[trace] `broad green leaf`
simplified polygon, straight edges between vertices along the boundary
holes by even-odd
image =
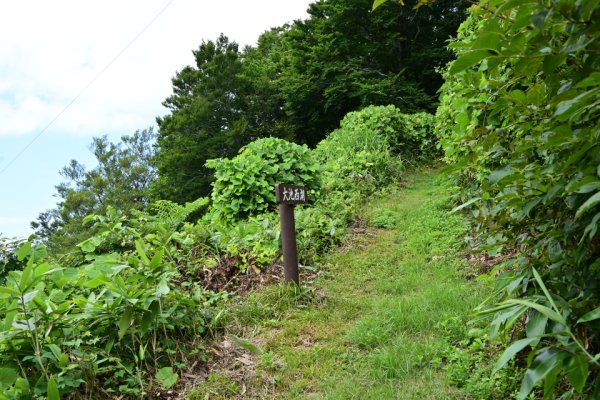
[[[600,307],[597,308],[585,314],[580,318],[578,319],[577,323],[583,323],[598,319],[600,319]]]
[[[535,279],[538,284],[542,290],[549,302],[557,313],[559,312],[558,308],[555,303],[552,297],[542,279],[538,272],[535,268],[531,268]]]
[[[567,357],[569,353],[550,348],[543,351],[540,355],[536,357],[530,368],[526,372],[518,395],[518,399],[522,400],[526,399],[529,394],[536,384],[543,379],[556,368],[558,364]]]
[[[60,396],[57,385],[56,384],[53,376],[51,376],[48,382],[47,387],[47,399],[50,400],[60,400]]]
[[[120,339],[122,339],[125,334],[130,326],[131,322],[132,319],[131,319],[133,311],[131,308],[127,308],[126,310],[121,316],[118,322],[119,333],[118,331],[119,340]]]
[[[25,305],[26,305],[32,300],[33,300],[38,293],[38,290],[34,290],[23,295],[22,300]]]
[[[56,360],[57,361],[59,361],[62,355],[62,353],[59,347],[55,344],[49,344],[46,346],[50,349]]]
[[[494,171],[488,175],[488,181],[493,184],[496,184],[500,181],[506,177],[514,173],[516,171],[509,167],[506,167],[499,170]]]
[[[511,344],[504,352],[500,358],[497,362],[493,370],[494,374],[502,368],[518,353],[526,347],[532,343],[540,339],[537,337],[530,337],[532,338],[527,338],[519,340]]]
[[[481,197],[475,197],[477,198],[473,198],[462,204],[456,207],[451,210],[451,213],[454,213],[476,202],[481,200]]]
[[[578,111],[581,107],[582,103],[588,100],[588,98],[594,95],[600,89],[594,88],[582,93],[575,97],[571,99],[560,102],[557,106],[554,116],[559,118],[560,121],[564,121],[570,117],[573,111]]]
[[[584,177],[579,179],[574,179],[566,186],[565,190],[570,193],[576,192],[577,193],[588,193],[593,191],[596,189],[600,188],[600,181],[596,176],[588,175]]]
[[[575,356],[570,358],[570,359],[566,364],[565,372],[570,383],[575,389],[578,393],[582,393],[586,383],[588,375],[588,363],[586,359],[582,357]]]
[[[600,72],[592,72],[589,76],[578,83],[575,87],[579,88],[596,87],[600,85]]]
[[[14,384],[15,388],[19,391],[22,396],[25,396],[29,394],[30,388],[29,382],[28,380],[21,377],[19,377]]]
[[[82,286],[93,289],[106,284],[110,282],[110,281],[106,276],[102,275],[99,275],[94,278],[85,282]]]
[[[77,245],[83,252],[90,253],[94,252],[97,247],[103,242],[103,238],[99,236],[94,236],[82,242]]]
[[[559,365],[553,369],[548,373],[544,379],[543,390],[543,400],[556,400],[554,395],[555,389],[557,382],[557,377],[561,370],[561,366]]]
[[[485,59],[494,55],[487,50],[475,50],[464,54],[458,57],[452,64],[449,70],[449,74],[453,75],[462,71],[478,63]]]
[[[25,268],[22,273],[19,285],[19,289],[23,291],[24,291],[33,283],[34,273],[34,265],[32,262],[28,262],[27,266]]]
[[[584,194],[589,193],[595,191],[600,191],[600,181],[592,183],[589,183],[581,186],[575,191],[578,193]]]
[[[135,246],[137,253],[141,259],[146,265],[150,264],[150,260],[147,255],[142,241],[138,239],[138,240],[135,241]]]
[[[0,367],[0,384],[4,385],[5,386],[12,386],[16,381],[19,376],[16,370],[15,370],[11,368],[4,367]]]
[[[11,296],[20,297],[20,292],[19,292],[16,290],[5,287],[1,287],[0,285],[0,294],[2,293],[7,294]]]
[[[587,211],[591,209],[598,204],[600,204],[600,192],[597,192],[597,193],[590,197],[585,203],[580,206],[576,213],[575,218],[576,219],[577,219],[583,214]]]
[[[17,256],[19,261],[23,261],[29,254],[32,246],[32,242],[27,242],[20,246],[20,247],[17,252]]]
[[[536,310],[531,310],[529,314],[529,318],[527,322],[526,329],[526,334],[528,338],[537,338],[544,334],[548,318],[547,316],[541,313]]]
[[[471,44],[470,48],[474,50],[494,50],[499,53],[501,47],[502,39],[500,34],[491,32],[489,33],[483,33]]]
[[[154,294],[156,296],[160,297],[165,295],[169,293],[170,291],[169,285],[168,285],[167,281],[163,279],[158,283],[157,288]]]
[[[156,375],[156,379],[160,381],[162,385],[165,389],[169,389],[176,383],[178,379],[178,375],[173,372],[173,367],[164,367],[157,371]]]
[[[150,262],[149,267],[154,270],[155,269],[161,266],[162,258],[164,254],[164,249],[161,249],[155,253],[151,261]]]
[[[60,356],[60,357],[58,360],[58,364],[60,368],[64,368],[68,365],[69,359],[69,358],[68,354],[64,353],[63,352]]]
[[[247,340],[238,337],[234,335],[230,334],[231,335],[228,335],[232,340],[234,343],[252,353],[259,355],[263,353],[263,351],[257,346]]]
[[[597,231],[600,226],[600,212],[593,217],[591,222],[586,227],[584,231],[584,234],[581,240],[582,242],[588,235],[590,240],[591,239],[595,236]]]

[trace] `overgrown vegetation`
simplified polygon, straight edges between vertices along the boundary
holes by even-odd
[[[195,66],[184,67],[173,79],[173,95],[164,101],[171,113],[158,119],[159,137],[145,129],[115,145],[100,137],[91,145],[100,165],[88,171],[75,160],[61,172],[69,181],[56,187],[61,202],[34,222],[38,237],[23,241],[0,240],[0,398],[119,397],[157,397],[193,373],[207,358],[204,341],[223,328],[224,307],[233,292],[252,287],[252,279],[279,262],[279,229],[272,188],[277,182],[307,185],[310,203],[296,210],[300,263],[313,272],[329,249],[341,243],[349,227],[363,224],[356,214],[372,196],[395,191],[393,185],[409,166],[432,162],[443,153],[457,172],[457,208],[472,216],[471,245],[499,261],[476,280],[495,283],[495,292],[478,308],[467,329],[464,316],[480,296],[459,272],[458,237],[467,233],[460,215],[450,213],[445,184],[438,181],[430,199],[409,194],[400,208],[384,203],[368,211],[372,225],[389,230],[372,250],[362,247],[333,259],[343,263],[324,268],[342,275],[342,281],[316,280],[340,297],[349,285],[364,302],[328,303],[282,322],[291,305],[316,305],[309,290],[275,287],[250,297],[227,321],[251,326],[270,324],[295,333],[316,321],[326,344],[297,352],[286,330],[267,351],[235,336],[232,342],[260,356],[259,370],[272,375],[260,395],[317,393],[333,397],[431,397],[579,399],[600,397],[600,129],[599,0],[483,0],[472,6],[448,52],[444,43],[466,16],[467,1],[320,0],[310,6],[308,19],[264,32],[256,46],[242,49],[223,35],[194,50]],[[211,371],[205,391],[190,394],[204,398],[214,388],[226,398],[244,389],[239,383]],[[438,105],[434,95],[442,82],[445,78],[436,117],[426,114]],[[281,359],[295,370],[286,372],[278,366]],[[435,280],[431,285],[422,285],[423,277]],[[329,378],[315,383],[316,375]]]
[[[459,258],[462,240],[468,229],[464,216],[448,214],[451,208],[450,182],[437,171],[427,168],[421,173],[412,173],[403,179],[403,188],[392,187],[366,204],[359,213],[370,222],[385,213],[389,231],[357,228],[349,243],[324,258],[316,278],[295,291],[287,291],[278,286],[264,288],[251,294],[240,306],[233,307],[224,344],[234,341],[231,348],[227,348],[229,363],[213,369],[211,378],[199,385],[189,396],[194,399],[239,397],[280,399],[298,398],[443,399],[453,398],[506,399],[518,389],[519,379],[512,366],[501,375],[491,376],[494,355],[499,351],[497,347],[470,333],[466,324],[470,311],[491,288],[487,283],[465,280],[466,259]]]
[[[130,210],[129,216],[109,206],[104,213],[87,215],[83,220],[93,234],[61,257],[48,255],[45,246],[30,241],[19,247],[16,256],[7,256],[5,265],[23,265],[24,269],[7,272],[5,286],[0,286],[0,357],[3,366],[2,393],[9,398],[44,395],[53,398],[55,393],[69,393],[84,397],[104,397],[108,396],[151,397],[175,384],[179,376],[205,358],[200,340],[219,326],[219,309],[228,296],[227,292],[217,293],[208,289],[236,291],[236,276],[255,274],[274,263],[279,256],[279,230],[273,191],[276,182],[302,183],[309,187],[312,204],[297,210],[298,241],[301,262],[313,263],[331,246],[339,243],[366,196],[394,181],[388,174],[399,174],[402,169],[401,154],[410,153],[417,158],[430,152],[426,142],[431,139],[431,118],[423,115],[405,115],[393,107],[373,107],[349,115],[341,128],[322,143],[318,152],[280,139],[267,138],[248,144],[235,158],[210,161],[209,165],[217,170],[212,199],[202,198],[183,206],[164,200],[151,204],[146,211]],[[338,154],[355,155],[360,162],[339,164],[330,158],[328,148]],[[377,159],[377,155],[386,150],[386,157]]]
[[[319,169],[308,147],[288,142],[282,139],[270,138],[255,140],[243,148],[237,156],[232,159],[217,159],[208,161],[207,166],[215,170],[215,179],[213,185],[212,198],[215,217],[225,219],[240,219],[276,209],[274,188],[277,183],[291,183],[304,186],[313,191],[318,188],[318,177]]]
[[[488,0],[472,7],[470,18],[460,27],[458,39],[451,45],[459,57],[449,65],[438,115],[438,126],[446,156],[462,168],[461,179],[466,190],[462,196],[478,227],[478,240],[489,253],[505,252],[511,255],[490,273],[498,274],[496,294],[479,308],[479,318],[489,318],[489,338],[504,341],[507,347],[494,369],[500,370],[508,360],[515,358],[526,367],[518,397],[523,400],[533,390],[549,398],[559,394],[563,398],[598,398],[600,394],[600,307],[600,251],[598,229],[600,218],[600,81],[599,34],[600,7],[597,1],[508,1]]]
[[[1,319],[0,350],[1,369],[0,392],[2,398],[27,398],[44,395],[51,399],[58,399],[60,393],[78,397],[109,397],[120,396],[141,397],[156,395],[158,388],[172,386],[178,378],[174,370],[185,368],[190,357],[202,357],[202,347],[196,343],[219,319],[214,304],[219,303],[223,296],[204,290],[197,281],[180,282],[178,238],[161,236],[166,231],[143,234],[132,221],[125,222],[116,211],[110,209],[106,217],[95,217],[99,233],[80,244],[68,261],[61,262],[48,257],[45,247],[28,242],[18,249],[18,260],[25,263],[24,270],[8,272],[4,286],[0,286],[0,315]],[[100,251],[114,246],[120,251]]]
[[[433,112],[437,104],[437,91],[443,82],[441,75],[436,70],[452,59],[452,53],[446,49],[446,40],[453,35],[466,16],[467,0],[439,0],[416,13],[395,3],[377,13],[370,13],[370,0],[319,0],[308,6],[308,19],[268,30],[259,37],[257,46],[240,49],[236,43],[223,35],[213,41],[205,41],[193,52],[195,63],[182,69],[173,79],[173,94],[162,103],[170,110],[168,114],[158,118],[158,152],[153,162],[158,171],[158,178],[152,185],[151,195],[155,199],[165,199],[182,204],[210,194],[213,170],[204,166],[208,159],[233,158],[241,147],[258,138],[277,137],[313,147],[339,126],[340,120],[348,113],[373,105],[394,105],[404,113]]]

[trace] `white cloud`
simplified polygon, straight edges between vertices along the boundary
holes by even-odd
[[[4,2],[0,18],[0,136],[37,133],[74,98],[131,39],[167,4],[167,0],[131,0],[127,1],[107,0],[96,2],[73,0],[58,0],[50,2],[41,0],[21,0],[17,2]],[[166,113],[161,103],[171,92],[170,78],[185,65],[193,62],[191,50],[197,48],[203,39],[215,39],[221,31],[241,44],[253,44],[260,33],[269,28],[304,16],[309,0],[231,0],[209,1],[175,0],[163,13],[56,122],[48,133],[62,133],[89,136],[112,132],[129,133],[134,130],[152,125],[156,116]]]

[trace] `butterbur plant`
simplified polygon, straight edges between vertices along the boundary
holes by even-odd
[[[231,159],[223,159],[209,160],[206,165],[215,170],[215,179],[213,186],[212,198],[213,202],[212,208],[217,217],[225,221],[234,221],[273,210],[276,206],[274,188],[276,183],[292,183],[305,186],[310,190],[316,190],[319,186],[319,167],[307,146],[302,146],[276,138],[263,138],[255,141],[242,148],[239,154]]]

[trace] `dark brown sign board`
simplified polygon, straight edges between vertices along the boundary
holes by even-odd
[[[288,184],[276,184],[275,189],[277,202],[281,204],[302,204],[307,202],[307,192],[306,187]]]

